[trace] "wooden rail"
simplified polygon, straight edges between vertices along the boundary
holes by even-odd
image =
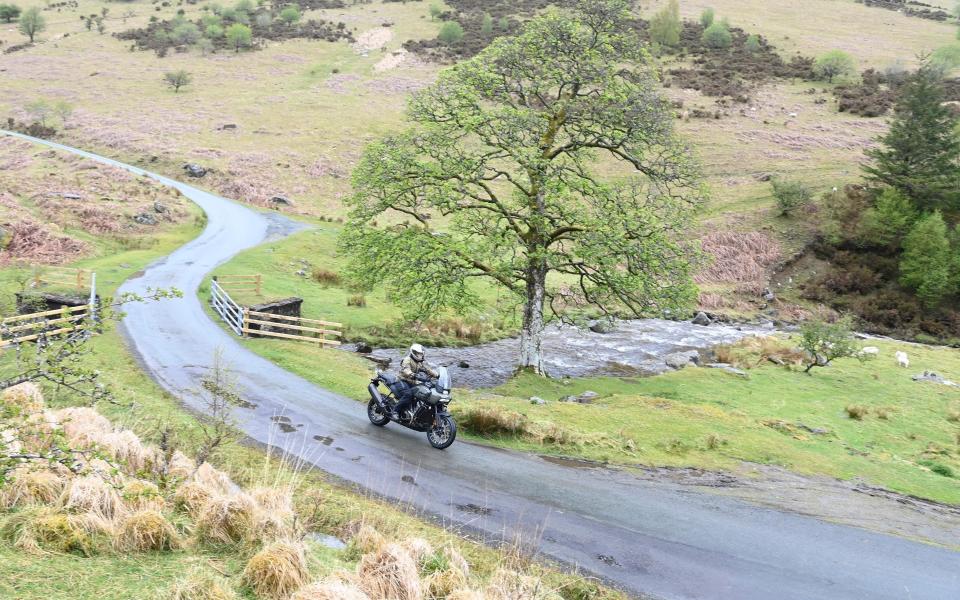
[[[50,337],[57,336],[84,328],[84,321],[92,314],[91,305],[76,306],[22,315],[17,315],[0,320],[0,348],[24,342],[33,341],[45,336]],[[57,314],[59,318],[46,318]]]
[[[81,291],[85,288],[85,283],[92,274],[89,270],[61,267],[48,267],[41,270],[37,270],[34,276],[33,283],[34,287],[41,287],[45,284],[63,286]]]
[[[319,343],[321,347],[338,346],[342,343],[336,339],[342,335],[342,323],[255,311],[242,306],[232,298],[229,292],[224,287],[225,276],[218,276],[211,279],[211,293],[210,302],[212,307],[237,336],[249,336],[270,337]],[[230,276],[234,278],[249,278],[255,282],[258,295],[261,279],[259,274],[255,276]],[[229,291],[237,291],[236,287]]]
[[[262,295],[262,274],[256,274],[254,275],[222,275],[216,276],[216,280],[222,288],[231,292],[240,292],[253,291],[257,297]]]

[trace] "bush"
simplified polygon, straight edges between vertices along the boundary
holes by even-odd
[[[307,583],[309,575],[304,549],[300,543],[279,541],[265,547],[251,558],[243,571],[242,580],[245,585],[255,592],[257,597],[275,599],[286,598]]]
[[[722,22],[716,22],[705,29],[702,35],[702,41],[706,46],[717,49],[721,49],[730,47],[732,43],[732,35],[726,24]]]
[[[799,208],[806,206],[812,198],[813,194],[810,188],[798,181],[776,178],[771,180],[772,193],[783,216],[790,216]]]
[[[366,307],[366,299],[364,295],[360,294],[350,296],[347,300],[347,306],[362,308]]]
[[[219,39],[224,36],[224,30],[222,26],[218,24],[211,24],[206,27],[205,31],[205,35],[208,39],[213,40]]]
[[[713,8],[709,7],[702,11],[700,18],[700,22],[701,26],[705,29],[709,28],[713,24],[715,17],[715,12]]]
[[[198,27],[194,23],[186,22],[178,25],[174,28],[171,34],[171,38],[177,43],[187,45],[191,45],[197,42],[201,37],[201,33]]]
[[[930,460],[924,460],[918,463],[928,468],[929,468],[931,472],[949,478],[955,478],[955,473],[951,467],[942,463]]]
[[[512,411],[508,411],[493,407],[472,407],[457,413],[458,424],[465,430],[481,436],[502,435],[518,435],[526,432],[527,418],[522,414]]]
[[[18,5],[10,4],[0,4],[0,19],[9,24],[20,16],[21,10]]]
[[[744,44],[745,49],[752,54],[761,50],[761,45],[759,37],[755,34],[750,34],[747,38]]]
[[[848,78],[856,74],[857,67],[855,59],[849,54],[840,50],[833,50],[825,53],[818,57],[814,62],[813,69],[815,76],[822,80],[833,82],[837,77]]]
[[[680,35],[682,27],[679,15],[679,7],[678,0],[670,0],[667,5],[651,18],[649,27],[651,39],[655,44],[671,47],[679,45],[680,40]]]
[[[177,94],[181,88],[190,84],[192,80],[192,75],[188,72],[181,69],[181,70],[165,73],[164,78],[165,83]]]
[[[463,27],[458,22],[452,21],[448,21],[442,25],[438,34],[438,39],[445,44],[450,45],[458,42],[463,39],[465,33]]]
[[[251,28],[246,25],[239,23],[235,23],[226,30],[225,34],[228,45],[236,50],[234,52],[239,52],[241,48],[245,48],[251,46],[252,36]]]
[[[316,282],[326,287],[329,286],[338,286],[341,281],[340,276],[335,272],[320,268],[313,268],[311,274],[311,278]]]
[[[488,13],[484,13],[481,23],[481,34],[487,37],[491,36],[493,32],[494,25],[492,16]]]
[[[280,12],[280,19],[289,25],[297,22],[300,20],[301,16],[300,10],[298,6],[293,5],[285,8]]]
[[[847,319],[841,319],[834,323],[819,321],[808,322],[801,327],[801,339],[800,346],[808,355],[809,362],[804,372],[809,373],[815,367],[829,365],[833,360],[850,357],[859,357],[860,348],[853,338],[851,332],[851,322]]]

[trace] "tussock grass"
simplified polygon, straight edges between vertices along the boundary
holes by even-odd
[[[248,587],[260,598],[279,599],[288,597],[308,581],[309,575],[303,545],[298,542],[286,541],[279,541],[268,545],[254,555],[247,564],[242,575],[243,584]]]
[[[468,588],[461,588],[453,591],[446,597],[446,600],[487,600],[487,596],[483,592]]]
[[[166,597],[169,600],[238,600],[239,597],[227,580],[208,569],[195,567],[190,572],[175,581],[171,587]]]
[[[171,523],[159,512],[155,510],[143,510],[127,516],[120,522],[114,542],[115,547],[118,551],[129,552],[167,551],[181,548],[183,545],[179,535]]]
[[[28,508],[15,513],[6,520],[0,528],[0,537],[9,542],[17,549],[32,554],[42,554],[46,552],[87,556],[94,554],[98,546],[99,538],[112,534],[112,528],[109,522],[91,514],[72,514],[53,507],[45,506]]]
[[[121,495],[124,505],[131,511],[135,512],[149,510],[160,512],[164,510],[166,503],[157,485],[151,482],[142,480],[128,480],[124,485],[121,491]]]
[[[316,282],[324,286],[336,286],[340,285],[341,280],[339,275],[335,272],[321,268],[314,268],[311,272],[311,279]]]
[[[532,600],[564,600],[555,590],[550,589],[541,578],[530,576],[510,569],[500,568],[493,576],[485,591],[485,595],[488,600],[511,600],[515,599]]]
[[[111,520],[120,515],[126,510],[119,492],[101,478],[95,475],[88,475],[74,478],[62,493],[59,504],[65,509],[77,513],[89,513],[107,520]]]
[[[409,538],[400,542],[400,546],[408,552],[411,557],[418,566],[418,568],[422,568],[424,563],[433,553],[433,548],[428,540],[417,537]]]
[[[481,436],[504,435],[518,435],[526,433],[528,421],[524,415],[516,412],[503,410],[496,407],[476,406],[463,410],[459,410],[456,414],[458,425],[464,429]]]
[[[175,507],[179,510],[181,510],[193,518],[197,518],[203,508],[211,498],[213,494],[209,489],[199,482],[193,481],[187,481],[179,486],[176,490],[173,498]]]
[[[352,535],[348,535],[350,553],[356,556],[377,551],[386,544],[386,538],[374,527],[365,523],[359,522],[350,527],[346,528],[356,531]]]
[[[253,499],[247,494],[242,492],[228,495],[213,495],[203,505],[196,520],[196,535],[200,541],[210,544],[236,544],[247,541],[251,538],[255,530],[257,506]]]
[[[399,544],[388,543],[375,552],[369,553],[362,556],[357,566],[357,573],[360,579],[360,586],[371,598],[397,600],[420,600],[424,599],[423,588],[419,576],[416,562],[409,552]]]
[[[20,467],[8,475],[9,480],[0,491],[0,506],[6,509],[35,505],[50,505],[55,503],[63,492],[66,481],[62,476],[46,468]]]
[[[850,419],[861,420],[869,414],[869,408],[864,405],[847,405],[844,410]]]
[[[306,586],[297,591],[291,596],[291,600],[372,600],[368,595],[352,583],[346,582],[336,579],[325,579]]]
[[[30,414],[39,413],[43,411],[45,407],[41,391],[38,385],[32,382],[25,382],[6,389],[0,395],[0,400],[5,408],[17,414]]]
[[[68,440],[72,444],[80,446],[88,446],[98,442],[113,429],[111,423],[91,407],[68,407],[59,410],[54,413],[59,421]]]

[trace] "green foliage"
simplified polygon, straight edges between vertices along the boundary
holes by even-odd
[[[679,14],[679,7],[678,0],[669,0],[666,6],[665,6],[650,19],[650,32],[651,40],[655,43],[664,46],[673,47],[679,44],[682,25]]]
[[[196,24],[189,22],[185,22],[176,26],[171,33],[171,38],[177,43],[185,45],[191,45],[197,42],[202,37],[199,29]]]
[[[858,236],[861,242],[867,245],[888,246],[899,247],[900,242],[913,225],[917,218],[917,214],[909,198],[899,191],[893,188],[885,188],[878,196],[874,205],[864,211],[860,224],[860,230]]]
[[[189,85],[192,81],[192,75],[183,69],[175,71],[165,73],[164,78],[165,83],[177,93],[183,87]]]
[[[443,23],[438,34],[438,39],[442,42],[449,45],[460,41],[464,36],[464,29],[457,21],[448,21]]]
[[[856,75],[857,69],[857,64],[855,59],[849,54],[841,50],[831,50],[821,55],[815,59],[813,67],[814,73],[819,79],[831,82],[838,78],[850,78]]]
[[[719,49],[728,48],[732,43],[732,35],[728,27],[725,22],[715,22],[703,31],[702,38],[702,42],[709,47]]]
[[[715,17],[715,12],[712,7],[708,7],[703,10],[700,16],[700,22],[701,26],[705,29],[709,28],[713,24]]]
[[[900,263],[900,283],[913,290],[921,301],[928,307],[936,306],[945,296],[955,291],[955,283],[952,278],[953,258],[949,242],[947,227],[939,211],[935,211],[918,220],[903,241],[903,252]]]
[[[241,48],[245,48],[250,46],[252,39],[252,33],[249,26],[239,23],[233,23],[225,32],[226,39],[229,46],[234,48],[235,52],[239,52]]]
[[[812,190],[806,185],[799,181],[776,178],[771,180],[772,192],[782,215],[789,216],[793,214],[796,210],[805,206],[809,203],[813,196]]]
[[[288,24],[293,24],[299,21],[301,17],[299,6],[292,5],[283,9],[280,13],[281,20]]]
[[[753,53],[757,52],[761,49],[761,45],[759,36],[755,34],[750,34],[747,38],[744,45],[745,49],[749,52]]]
[[[509,31],[510,27],[510,21],[508,17],[504,16],[499,19],[498,24],[499,29],[504,32]]]
[[[888,132],[880,138],[880,147],[865,151],[871,162],[863,168],[868,177],[877,183],[895,188],[911,199],[915,206],[922,211],[942,210],[946,214],[960,207],[960,175],[957,165],[960,160],[960,140],[956,132],[960,120],[944,102],[944,92],[941,79],[935,71],[927,67],[923,67],[913,75],[905,86],[895,108],[895,113]]]
[[[429,6],[429,12],[431,20],[435,20],[443,13],[443,9],[441,5],[434,3]]]
[[[206,14],[201,17],[201,22],[204,28],[207,28],[212,25],[222,26],[222,19],[218,15],[214,14]]]
[[[482,35],[487,36],[492,35],[493,31],[493,20],[492,16],[488,13],[484,13],[481,24],[481,31]]]
[[[928,61],[930,68],[938,72],[941,76],[945,76],[958,67],[960,67],[960,43],[953,43],[939,48],[930,54]]]
[[[211,40],[215,40],[220,38],[224,36],[224,31],[223,27],[217,24],[211,24],[206,27],[205,36]]]
[[[590,0],[571,15],[552,10],[527,22],[520,36],[498,38],[479,55],[442,72],[437,83],[414,96],[408,112],[416,127],[368,146],[355,172],[350,218],[341,238],[342,254],[353,259],[346,275],[362,285],[384,284],[409,317],[434,316],[446,309],[464,311],[476,304],[477,294],[470,282],[482,278],[509,292],[524,308],[522,344],[535,340],[538,348],[546,309],[562,297],[616,311],[642,315],[685,306],[696,294],[690,278],[690,249],[677,237],[701,193],[698,170],[673,132],[673,110],[659,93],[652,63],[632,28],[627,27],[629,0]],[[593,171],[601,152],[612,158],[601,179]],[[538,371],[542,366],[539,354],[521,360]],[[548,286],[548,274],[559,279]]]
[[[804,324],[801,328],[800,348],[808,354],[810,359],[805,370],[808,374],[815,367],[829,365],[833,360],[860,356],[860,347],[853,337],[851,331],[851,321],[847,318],[843,318],[833,323],[822,321],[811,321]]]
[[[197,49],[200,50],[201,54],[205,56],[214,52],[215,48],[214,44],[211,40],[211,38],[206,37],[199,40],[196,45]]]
[[[18,23],[18,31],[29,38],[30,43],[34,42],[36,34],[40,33],[46,29],[46,21],[38,7],[31,7],[24,11],[20,16]]]
[[[21,11],[20,7],[14,4],[0,4],[0,20],[9,23],[20,16]]]

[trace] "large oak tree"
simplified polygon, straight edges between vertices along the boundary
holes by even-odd
[[[520,365],[543,374],[541,339],[549,310],[558,317],[563,304],[592,305],[605,312],[649,314],[685,306],[694,295],[689,258],[695,251],[678,236],[702,193],[696,167],[674,134],[672,106],[661,95],[651,60],[632,27],[630,0],[588,0],[575,3],[575,11],[552,10],[528,22],[518,37],[500,37],[476,57],[441,72],[437,82],[414,96],[407,111],[413,127],[368,146],[355,173],[350,217],[342,238],[342,250],[351,257],[350,274],[369,285],[385,284],[413,317],[424,317],[446,309],[462,310],[478,301],[469,281],[483,278],[515,294],[523,306]]]

